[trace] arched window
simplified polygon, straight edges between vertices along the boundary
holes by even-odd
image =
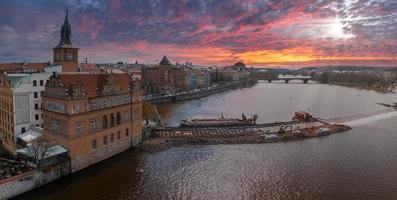
[[[125,133],[126,137],[130,136],[129,135],[129,130],[130,129],[126,128]]]
[[[115,124],[115,117],[113,113],[110,115],[110,127],[113,127]]]
[[[104,115],[103,118],[102,122],[103,126],[103,130],[104,129],[108,127],[108,119],[107,115]]]
[[[117,125],[120,125],[121,123],[121,115],[119,111],[118,113],[117,111],[116,120]]]

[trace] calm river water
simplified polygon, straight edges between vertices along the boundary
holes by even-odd
[[[132,150],[121,154],[80,172],[56,181],[34,191],[24,194],[16,199],[158,199],[397,199],[397,115],[386,117],[378,116],[361,120],[356,120],[351,131],[326,137],[285,143],[238,145],[185,146],[154,153],[145,153]],[[375,104],[379,102],[390,103],[397,100],[397,94],[380,94],[375,92],[344,87],[316,84],[301,84],[297,82],[288,84],[280,83],[260,83],[250,88],[238,89],[196,100],[160,106],[160,112],[168,125],[177,125],[180,119],[188,117],[218,117],[223,112],[226,117],[240,117],[243,112],[247,114],[259,114],[259,122],[268,122],[288,120],[292,117],[293,112],[299,110],[308,110],[316,116],[329,119],[339,117],[368,115],[387,108]]]

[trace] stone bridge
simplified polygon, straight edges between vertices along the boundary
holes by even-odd
[[[286,82],[284,83],[289,83],[289,81],[294,80],[301,80],[304,82],[302,83],[307,83],[308,81],[312,79],[312,77],[310,76],[306,76],[296,75],[298,76],[290,75],[279,75],[278,77],[268,78],[261,78],[258,80],[264,80],[269,82],[270,84],[273,81],[282,80]]]

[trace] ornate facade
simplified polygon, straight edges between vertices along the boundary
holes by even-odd
[[[64,147],[69,150],[69,155],[71,159],[72,171],[76,171],[102,160],[136,145],[141,142],[142,120],[142,93],[140,89],[140,81],[131,79],[128,74],[122,73],[104,72],[94,74],[93,73],[63,73],[52,76],[46,86],[45,95],[43,102],[44,110],[44,137],[50,140],[54,140]]]

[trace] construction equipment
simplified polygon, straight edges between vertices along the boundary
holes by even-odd
[[[282,134],[283,135],[288,131],[292,131],[292,126],[288,125],[290,126],[281,126],[278,132],[278,134]]]

